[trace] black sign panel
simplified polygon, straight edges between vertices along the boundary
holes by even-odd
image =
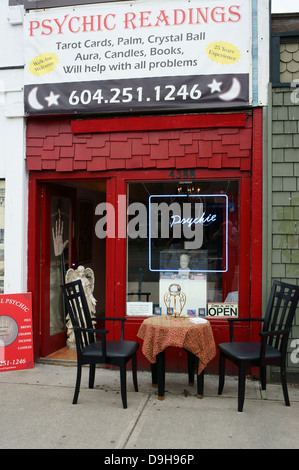
[[[225,74],[223,75],[175,76],[137,79],[123,79],[99,81],[62,83],[31,85],[25,85],[25,114],[30,115],[45,115],[90,113],[110,113],[139,111],[214,108],[241,106],[248,104],[249,74]]]

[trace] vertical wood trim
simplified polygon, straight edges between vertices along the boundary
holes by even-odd
[[[106,237],[106,273],[105,277],[106,281],[106,296],[105,317],[114,317],[114,300],[115,268],[116,264],[115,257],[115,238],[111,237]],[[110,204],[115,208],[116,192],[115,178],[107,179],[106,186],[106,198],[107,208]],[[113,217],[113,214],[110,215]],[[111,331],[111,324],[110,329]]]
[[[28,209],[28,254],[27,264],[28,268],[27,281],[28,291],[32,293],[32,304],[33,326],[33,337],[34,357],[40,357],[41,350],[40,331],[40,280],[40,198],[40,188],[35,178],[30,173],[29,178]]]
[[[251,259],[250,255],[251,237],[251,180],[250,176],[245,176],[240,181],[240,216],[239,220],[240,224],[240,230],[239,239],[240,243],[239,254],[239,313],[240,317],[248,317],[250,305],[250,270],[251,268],[250,263]]]
[[[262,257],[263,247],[262,243],[263,239],[263,224],[262,220],[263,214],[263,112],[262,108],[255,108],[253,116],[253,139],[252,162],[252,204],[251,221],[252,233],[251,288],[251,317],[260,319],[262,310]],[[252,326],[252,340],[259,340],[258,334],[260,327],[254,323]]]

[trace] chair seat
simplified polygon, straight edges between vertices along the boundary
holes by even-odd
[[[223,343],[219,344],[219,348],[226,356],[243,361],[258,362],[260,358],[261,343],[252,342],[233,342],[229,343]],[[279,359],[281,356],[281,352],[269,345],[267,345],[266,348],[265,358],[269,360]]]
[[[108,341],[106,344],[106,357],[111,359],[118,358],[129,358],[136,353],[139,347],[139,343],[132,341]],[[92,343],[86,347],[82,351],[82,356],[86,359],[91,359],[91,358],[100,360],[102,356],[102,341],[97,341],[99,342]]]

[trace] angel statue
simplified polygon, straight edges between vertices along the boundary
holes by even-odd
[[[76,270],[73,269],[69,269],[66,274],[66,283],[72,282],[81,279],[82,284],[86,297],[91,316],[94,316],[96,312],[96,300],[93,295],[95,280],[94,273],[91,268],[84,268],[84,266],[79,266]]]
[[[67,272],[65,278],[66,283],[72,282],[80,279],[82,283],[83,288],[86,298],[88,306],[90,311],[91,317],[94,317],[96,312],[96,304],[97,302],[93,295],[95,280],[94,273],[91,268],[84,268],[84,266],[80,266],[75,270],[71,268]],[[70,349],[75,349],[75,341],[73,328],[68,314],[66,318],[67,322],[67,334],[68,338],[67,343]],[[97,323],[93,320],[93,324]]]

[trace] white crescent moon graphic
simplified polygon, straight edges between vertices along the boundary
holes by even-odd
[[[225,101],[231,101],[236,98],[237,98],[241,90],[241,85],[238,79],[234,78],[233,79],[232,84],[230,89],[226,92],[222,94],[219,94],[219,98],[220,98]]]
[[[44,108],[38,100],[36,94],[37,96],[37,93],[38,87],[35,87],[29,92],[28,97],[28,101],[31,107],[37,110],[43,109]]]

